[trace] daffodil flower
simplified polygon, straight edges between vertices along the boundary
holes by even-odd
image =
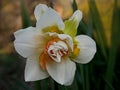
[[[27,27],[29,28],[19,30],[14,33],[15,37],[14,45],[17,52],[22,56],[27,59],[25,70],[25,81],[32,81],[41,80],[46,78],[50,76],[51,77],[58,83],[62,85],[69,85],[73,82],[76,69],[76,65],[75,62],[80,63],[82,64],[87,63],[93,58],[96,52],[96,45],[93,39],[85,35],[80,35],[76,36],[78,24],[82,18],[82,12],[78,10],[74,12],[74,14],[67,20],[63,22],[63,21],[56,11],[49,7],[43,4],[38,4],[40,5],[37,5],[34,12],[36,20],[37,20],[36,25],[36,27]]]

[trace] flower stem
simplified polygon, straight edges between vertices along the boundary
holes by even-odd
[[[112,23],[111,38],[111,44],[109,52],[109,56],[106,49],[107,44],[106,46],[106,41],[104,30],[100,17],[99,13],[96,6],[95,0],[91,0],[89,3],[89,4],[92,14],[93,17],[94,15],[93,19],[94,25],[95,23],[96,30],[96,34],[98,37],[98,44],[99,44],[105,59],[107,62],[107,69],[105,75],[105,79],[107,83],[111,84],[109,85],[106,84],[105,86],[105,90],[110,90],[110,86],[111,85],[112,85],[113,81],[114,67],[115,69],[116,58],[117,46],[118,44],[116,43],[120,40],[118,40],[119,36],[119,29],[120,31],[119,22],[120,24],[119,15],[119,11],[118,13],[117,8],[115,8],[113,9],[115,10],[114,13],[112,21],[114,23]],[[116,7],[117,6],[117,0],[115,0],[115,4],[114,6]]]
[[[40,83],[40,81],[36,81],[35,84],[35,86],[36,90],[41,90]]]
[[[43,79],[45,80],[37,81],[35,82],[35,86],[36,90],[49,90],[47,89],[51,87],[48,87],[48,79]]]
[[[119,41],[120,35],[119,36],[120,32],[119,33],[120,27],[119,25],[120,21],[120,11],[117,6],[117,0],[115,0],[114,10],[113,21],[111,21],[115,23],[111,24],[114,26],[112,26],[112,30],[111,33],[112,31],[111,35],[112,33],[111,38],[111,46],[109,52],[109,60],[107,65],[106,76],[105,74],[106,77],[105,78],[107,81],[108,82],[112,85],[113,81],[114,70],[116,61],[116,57],[117,49]],[[111,89],[110,88],[110,86],[109,88],[107,84],[105,87],[105,90]]]
[[[90,85],[89,78],[89,74],[88,65],[80,65],[81,72],[81,76],[83,84],[83,90],[90,90]]]
[[[85,65],[85,78],[86,76],[85,82],[86,86],[86,90],[90,90],[90,86],[89,75],[89,65]]]
[[[58,90],[58,83],[54,81],[55,90]]]
[[[94,25],[95,26],[96,36],[96,40],[100,46],[101,49],[105,60],[109,59],[107,57],[106,45],[107,46],[105,34],[105,32],[101,19],[96,5],[95,0],[90,0],[89,2],[89,6],[91,13],[92,16],[95,16],[93,17],[92,17]],[[96,24],[96,22],[97,22],[97,23]]]

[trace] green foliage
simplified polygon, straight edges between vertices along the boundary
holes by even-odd
[[[94,0],[90,0],[89,2],[89,6],[90,8],[91,14],[93,17],[92,16],[93,22],[93,24],[95,28],[97,39],[98,40],[96,40],[98,44],[99,44],[105,59],[107,60],[106,46],[106,40],[103,26],[101,20],[100,16],[98,11]]]
[[[22,26],[23,28],[27,28],[27,27],[32,25],[30,18],[30,15],[29,15],[27,10],[26,9],[24,4],[24,0],[21,0],[21,10],[22,22]]]
[[[76,0],[73,0],[73,5],[72,3],[73,11],[75,11],[77,10],[77,7]]]
[[[23,75],[23,71],[20,70],[24,69],[23,66],[24,65],[22,61],[21,61],[19,57],[18,59],[18,55],[14,54],[10,54],[12,55],[0,55],[0,90],[31,90],[29,86],[28,87],[27,83],[23,82],[21,75],[22,73]]]
[[[111,46],[109,50],[109,57],[108,55],[109,61],[107,63],[106,78],[106,79],[112,86],[112,83],[114,79],[114,77],[113,77],[115,73],[114,68],[115,70],[116,58],[117,60],[116,56],[117,58],[117,53],[118,45],[120,41],[119,42],[120,38],[120,30],[119,32],[120,28],[120,24],[119,26],[120,22],[120,10],[117,6],[117,1],[114,6],[114,10],[113,21],[111,22],[114,22],[112,25],[111,40]],[[107,90],[111,88],[107,86],[106,86],[105,90],[106,89]]]

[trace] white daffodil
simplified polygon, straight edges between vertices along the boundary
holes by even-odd
[[[70,19],[63,22],[63,21],[56,11],[51,8],[46,6],[47,5],[39,4],[40,5],[36,6],[34,14],[37,21],[36,26],[37,27],[27,27],[29,28],[19,30],[14,33],[15,37],[14,45],[16,50],[19,54],[27,59],[25,70],[25,81],[33,81],[40,80],[46,78],[50,76],[57,82],[60,84],[65,85],[70,85],[72,82],[74,78],[76,67],[76,66],[75,62],[80,63],[88,63],[94,56],[96,52],[96,45],[93,39],[85,35],[80,35],[76,36],[77,30],[78,25],[82,17],[82,13],[78,10],[72,15]]]

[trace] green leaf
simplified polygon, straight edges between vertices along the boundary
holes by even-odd
[[[109,87],[110,90],[115,90],[112,85],[107,79],[103,77],[103,79],[105,82],[107,87]],[[109,89],[105,89],[107,90]]]
[[[73,0],[73,5],[72,3],[73,11],[75,11],[77,10],[77,5],[75,0]]]
[[[101,49],[104,56],[104,59],[107,60],[107,56],[106,47],[107,43],[106,45],[106,40],[104,30],[100,16],[96,5],[95,0],[91,0],[89,1],[89,5],[91,13],[91,14],[95,28],[96,36],[98,41],[97,42],[100,46]]]
[[[83,86],[83,90],[90,90],[90,86],[89,75],[89,65],[79,65],[80,70],[81,74],[82,82]]]
[[[25,28],[32,25],[29,14],[25,7],[24,2],[24,0],[21,0],[21,10],[22,22],[22,27]]]
[[[77,35],[81,35],[79,34],[83,33],[87,34],[88,28],[87,30],[87,25],[83,22],[85,21],[81,21],[78,27],[77,31]]]
[[[115,72],[114,71],[116,62],[116,58],[118,45],[120,38],[120,30],[119,32],[120,28],[120,10],[117,6],[117,2],[116,0],[114,7],[114,13],[113,17],[112,21],[113,19],[112,24],[113,22],[112,26],[112,30],[110,31],[112,31],[111,36],[111,46],[109,52],[109,58],[107,66],[106,77],[105,78],[111,85],[113,81],[113,75]],[[109,88],[106,84],[105,90],[108,90]]]

